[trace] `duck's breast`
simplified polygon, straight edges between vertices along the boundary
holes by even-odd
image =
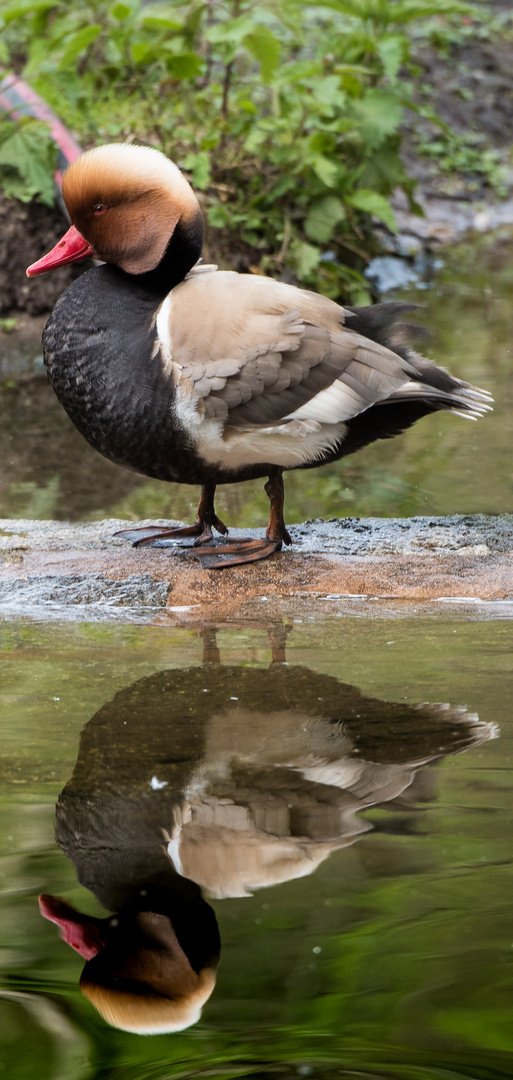
[[[55,393],[76,427],[92,446],[110,460],[150,476],[166,480],[183,479],[189,457],[192,472],[194,454],[184,431],[177,430],[173,420],[174,378],[163,361],[155,324],[159,300],[138,286],[137,280],[109,266],[101,266],[87,272],[71,285],[59,300],[46,326],[43,337],[44,361]]]

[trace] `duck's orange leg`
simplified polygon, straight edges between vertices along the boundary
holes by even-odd
[[[202,488],[194,525],[174,528],[170,528],[163,526],[136,527],[132,529],[122,530],[114,534],[133,541],[133,547],[148,546],[158,546],[160,540],[177,539],[184,537],[195,536],[194,547],[213,541],[213,528],[223,535],[227,534],[228,529],[215,513],[214,498],[216,488],[215,484],[204,484]]]
[[[193,552],[204,568],[219,569],[263,560],[282,548],[283,543],[290,545],[292,541],[284,522],[284,490],[282,469],[277,467],[270,472],[265,488],[270,501],[270,516],[265,539],[253,539],[235,538],[228,542],[214,540],[208,551]]]

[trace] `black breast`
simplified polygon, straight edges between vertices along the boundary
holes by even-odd
[[[161,298],[141,287],[136,279],[111,266],[101,266],[84,274],[68,288],[58,302],[46,326],[43,337],[44,358],[50,382],[58,398],[79,431],[95,449],[112,461],[157,479],[193,482],[197,467],[196,457],[183,430],[177,429],[173,419],[174,389],[172,379],[165,374],[156,342],[155,317]]]

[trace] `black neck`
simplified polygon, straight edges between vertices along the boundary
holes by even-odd
[[[188,221],[179,221],[175,228],[162,259],[156,268],[143,274],[134,276],[137,284],[154,295],[165,296],[173,287],[181,282],[200,257],[202,249],[204,236],[204,225],[202,216],[198,207],[198,212],[194,218]]]

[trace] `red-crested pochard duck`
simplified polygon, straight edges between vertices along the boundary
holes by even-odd
[[[28,277],[92,255],[105,263],[80,276],[60,298],[43,332],[44,360],[57,397],[88,442],[110,460],[157,479],[202,486],[195,525],[184,528],[135,531],[136,543],[153,543],[168,537],[195,536],[201,564],[220,567],[262,559],[291,541],[283,516],[283,471],[314,467],[342,457],[379,438],[393,437],[425,414],[443,409],[474,419],[489,408],[490,394],[453,377],[394,338],[393,324],[404,305],[389,304],[357,309],[343,308],[327,298],[263,276],[243,275],[199,264],[204,232],[201,210],[190,185],[175,164],[153,148],[114,144],[92,148],[71,164],[63,178],[63,196],[73,225],[51,252],[27,269]],[[212,530],[227,534],[214,509],[215,486],[264,476],[271,509],[265,540],[214,542]]]

